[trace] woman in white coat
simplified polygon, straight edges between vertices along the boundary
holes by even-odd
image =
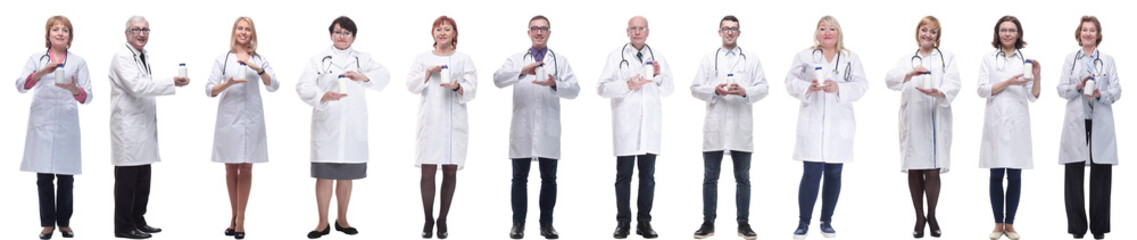
[[[444,240],[448,235],[446,222],[456,183],[456,172],[464,167],[467,151],[469,130],[467,108],[467,103],[475,97],[477,86],[476,72],[471,58],[464,53],[456,51],[458,32],[455,21],[447,16],[441,16],[435,20],[432,26],[433,50],[419,54],[412,65],[408,76],[407,85],[410,92],[421,96],[416,135],[415,165],[421,169],[420,189],[421,193],[425,220],[423,230],[421,234],[423,238],[431,238],[433,226],[437,224],[437,237]],[[436,221],[433,216],[433,205],[435,193],[435,177],[440,166],[443,174],[439,213]]]
[[[832,217],[839,196],[843,163],[853,162],[853,138],[855,130],[855,121],[852,103],[860,99],[868,89],[869,84],[858,56],[845,48],[843,44],[843,34],[837,20],[831,16],[824,16],[819,20],[815,29],[814,46],[799,53],[795,57],[785,81],[787,90],[790,95],[800,100],[796,142],[793,159],[803,162],[803,173],[799,188],[799,223],[794,233],[795,239],[803,239],[806,235],[823,177],[825,185],[822,189],[822,205],[820,230],[826,237],[833,237],[836,233],[831,224]]]
[[[357,34],[356,24],[348,17],[342,16],[335,19],[327,29],[334,46],[310,58],[295,88],[301,100],[313,107],[311,130],[311,176],[316,179],[316,191],[319,219],[316,229],[308,233],[308,238],[313,239],[329,234],[328,212],[334,184],[337,201],[337,218],[334,224],[335,229],[349,235],[357,234],[358,230],[350,225],[346,217],[351,195],[353,180],[365,178],[369,159],[368,142],[368,119],[366,90],[381,91],[390,80],[390,72],[370,55],[351,48]]]
[[[952,137],[952,111],[951,104],[959,92],[961,84],[958,68],[953,53],[939,50],[941,31],[939,20],[932,16],[926,16],[917,24],[915,36],[919,49],[911,54],[903,55],[893,69],[886,76],[885,80],[889,89],[901,92],[901,107],[899,113],[899,132],[901,160],[901,172],[908,172],[908,183],[916,216],[916,222],[913,233],[913,238],[923,238],[925,225],[931,226],[930,234],[934,237],[941,237],[940,228],[936,219],[936,209],[940,192],[940,174],[948,172],[950,164],[950,153]],[[923,205],[926,192],[928,206],[926,216]]]
[[[231,219],[229,227],[225,231],[225,235],[241,239],[245,236],[244,225],[251,184],[253,163],[268,162],[267,139],[263,107],[259,83],[264,83],[266,91],[273,92],[280,88],[280,84],[267,60],[256,51],[258,41],[255,25],[250,17],[238,17],[231,31],[230,50],[215,59],[209,80],[205,86],[208,97],[220,97],[215,128],[212,162],[225,163],[227,186],[231,210]]]
[[[79,121],[77,108],[78,104],[87,104],[92,100],[90,79],[85,60],[69,51],[73,38],[72,25],[67,17],[54,15],[47,20],[45,28],[45,44],[48,50],[30,55],[21,74],[16,81],[16,88],[22,94],[34,89],[34,97],[30,110],[23,159],[20,170],[37,173],[37,180],[41,228],[40,239],[49,239],[57,225],[64,237],[74,236],[69,222],[73,211],[73,176],[81,173],[81,154]],[[58,177],[58,190],[53,182]]]
[[[978,78],[978,96],[987,98],[983,133],[980,152],[980,168],[990,168],[990,193],[992,208],[996,225],[989,238],[995,240],[1004,235],[1013,240],[1017,240],[1019,236],[1013,226],[1021,191],[1021,170],[1032,168],[1032,150],[1028,102],[1035,102],[1040,93],[1040,63],[1036,60],[1027,58],[1019,49],[1025,46],[1021,24],[1017,18],[1012,16],[1003,16],[995,25],[992,45],[998,49],[983,56]],[[1003,191],[1003,175],[1007,175],[1007,190]]]
[[[1065,202],[1068,225],[1068,232],[1076,238],[1082,238],[1089,229],[1096,239],[1103,239],[1105,233],[1110,232],[1110,204],[1112,173],[1112,166],[1118,164],[1118,157],[1112,106],[1120,97],[1121,89],[1114,58],[1097,50],[1102,38],[1100,21],[1094,16],[1083,16],[1075,33],[1075,38],[1082,48],[1066,57],[1057,89],[1058,95],[1067,100],[1066,109],[1059,152],[1059,163],[1065,165]],[[1086,167],[1090,167],[1090,218],[1087,222],[1085,206],[1084,180]]]

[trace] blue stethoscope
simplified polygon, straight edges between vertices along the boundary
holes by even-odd
[[[630,63],[626,60],[625,56],[625,52],[628,46],[630,46],[630,43],[627,43],[622,47],[621,52],[621,60],[619,64],[620,69],[626,65],[630,67]],[[650,56],[651,54],[651,59],[655,60],[654,55],[654,53],[651,47],[645,43],[645,47],[649,52]]]
[[[557,58],[555,54],[551,49],[546,47],[547,50],[550,56],[552,57],[553,71],[552,73],[554,77],[554,80],[557,79]],[[527,50],[525,51],[527,52],[523,55],[522,62],[526,56],[533,58],[533,56],[531,52]],[[542,79],[543,76],[537,78],[538,80]],[[535,57],[533,61],[536,61]]]
[[[822,58],[824,59],[823,50],[819,48],[815,48],[812,52],[814,62],[819,64],[823,63]],[[849,82],[851,77],[851,71],[848,70],[851,68],[851,62],[846,64],[844,78],[843,76],[845,82]],[[842,53],[841,51],[838,51],[836,58],[834,62],[836,66],[839,66]],[[831,71],[835,75],[839,73],[838,69],[836,67]]]
[[[741,60],[748,60],[747,57],[740,47],[736,47],[737,50],[738,48],[738,52],[740,59],[736,60],[734,64],[733,66],[732,64],[731,74],[733,74],[733,69],[734,65],[737,65],[738,61]],[[719,61],[718,54],[724,49],[720,47],[720,48],[716,50],[715,59],[715,75],[717,76],[719,72],[718,69],[718,65]]]

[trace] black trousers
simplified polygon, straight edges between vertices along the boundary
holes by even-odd
[[[1110,233],[1110,213],[1112,170],[1112,165],[1106,164],[1094,164],[1092,154],[1090,160],[1090,172],[1089,217],[1088,222],[1085,207],[1084,179],[1086,166],[1084,162],[1070,163],[1065,165],[1065,204],[1068,223],[1068,233],[1079,235],[1084,235],[1088,230],[1095,234]],[[1089,142],[1092,123],[1087,119],[1086,123],[1087,133],[1087,144]]]
[[[652,154],[632,156],[617,156],[617,175],[615,186],[617,201],[617,221],[622,222],[631,222],[630,200],[631,196],[631,183],[633,171],[638,165],[639,173],[638,178],[639,184],[638,188],[637,205],[638,212],[636,217],[638,222],[649,222],[653,219],[650,213],[653,206],[655,183],[654,176],[656,155]]]
[[[150,190],[151,176],[151,164],[137,166],[115,166],[115,191],[114,195],[115,199],[114,224],[116,233],[127,233],[137,228],[138,226],[147,225],[143,215],[146,213]]]
[[[541,181],[539,200],[540,216],[539,223],[552,223],[553,219],[553,210],[556,203],[557,187],[556,178],[558,159],[538,158]],[[513,223],[524,223],[526,218],[528,202],[527,198],[528,194],[527,190],[528,178],[532,161],[531,159],[512,159],[512,168],[513,172],[511,190],[511,202],[513,213]]]
[[[73,185],[74,179],[72,175],[55,174],[45,173],[37,173],[37,181],[39,201],[40,218],[42,227],[53,227],[58,225],[60,227],[69,227],[69,221],[73,212]],[[58,178],[58,189],[56,189],[54,184],[55,178]]]

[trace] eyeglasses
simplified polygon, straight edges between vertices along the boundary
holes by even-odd
[[[733,32],[735,33],[740,31],[740,28],[738,27],[723,27],[719,29],[721,30],[719,31],[726,32]]]
[[[354,34],[352,32],[346,31],[335,31],[334,30],[333,35],[341,35],[346,37],[350,37]]]
[[[540,32],[548,32],[550,29],[551,28],[546,26],[544,27],[531,26],[530,28],[529,26],[529,31]]]
[[[648,31],[648,28],[646,27],[628,27],[627,30],[633,32],[641,32]]]
[[[147,34],[151,31],[150,30],[149,28],[131,28],[127,30],[127,31],[133,34],[141,34],[143,33]]]

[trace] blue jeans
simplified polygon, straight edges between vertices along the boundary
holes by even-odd
[[[617,176],[615,184],[615,188],[617,197],[617,220],[620,222],[631,222],[630,199],[631,191],[630,186],[633,169],[636,166],[635,161],[638,157],[639,179],[639,184],[637,202],[638,212],[637,217],[637,221],[644,222],[651,222],[651,217],[650,213],[653,203],[655,185],[654,176],[656,155],[652,154],[632,156],[617,156]]]
[[[736,221],[741,222],[748,221],[751,190],[750,177],[749,178],[752,154],[749,152],[731,151],[736,189],[735,199],[737,210],[737,216]],[[703,152],[704,167],[703,196],[703,208],[704,220],[713,222],[716,218],[718,183],[724,151]]]
[[[1013,224],[1015,215],[1019,204],[1021,189],[1021,169],[1005,168],[992,168],[990,176],[990,192],[991,204],[996,224],[999,223]],[[1004,202],[1003,181],[1004,172],[1007,177],[1007,186],[1005,200]],[[1006,210],[1004,215],[1004,203]]]
[[[553,217],[553,209],[556,203],[557,187],[556,178],[558,159],[538,158],[541,180],[541,184],[539,200],[540,214],[539,223],[552,223]],[[513,172],[511,192],[511,201],[513,213],[513,223],[524,223],[527,212],[527,181],[532,160],[527,159],[512,159],[513,164],[512,168]]]
[[[821,183],[822,178],[824,177],[824,188],[822,189],[822,208],[820,221],[830,223],[839,197],[841,185],[841,177],[843,165],[839,163],[803,162],[804,168],[799,190],[799,224],[803,224],[808,225],[811,220],[813,210]]]

